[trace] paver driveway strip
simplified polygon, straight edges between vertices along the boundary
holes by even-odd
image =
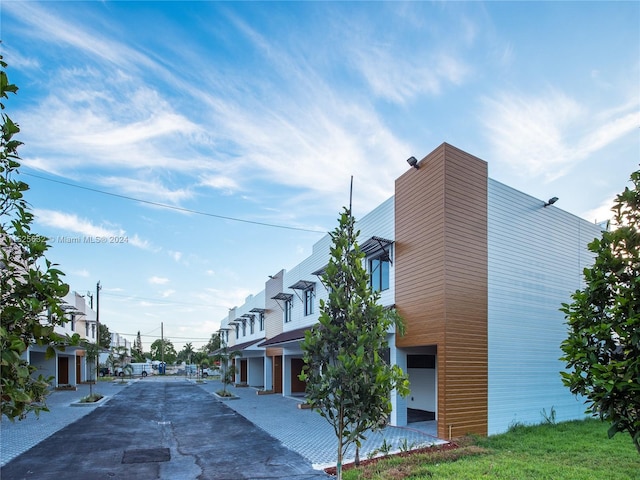
[[[155,479],[177,480],[200,479],[232,480],[249,479],[328,479],[323,472],[314,470],[306,459],[285,447],[277,440],[192,383],[184,381],[172,382],[143,382],[130,385],[103,406],[57,432],[33,448],[12,460],[0,469],[0,478],[21,479],[49,479],[62,480],[67,478],[148,480]]]

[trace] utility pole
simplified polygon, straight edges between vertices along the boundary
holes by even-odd
[[[99,293],[101,289],[100,282],[98,280],[96,287],[96,339],[97,350],[96,361],[96,369],[95,373],[96,377],[96,383],[97,385],[97,380],[99,373],[99,367],[101,347],[100,342],[100,332],[99,309],[99,297],[100,299]],[[92,308],[93,306],[93,295],[91,298]]]
[[[161,360],[163,367],[163,375],[167,374],[166,373],[166,365],[164,361],[164,345],[163,326],[163,322],[161,322]]]

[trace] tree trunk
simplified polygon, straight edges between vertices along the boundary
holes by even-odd
[[[344,418],[342,405],[339,410],[340,414],[339,427],[340,427],[339,431],[338,440],[338,451],[336,471],[336,476],[337,480],[342,480],[342,459],[343,441],[343,437],[342,433],[344,428],[343,423]]]

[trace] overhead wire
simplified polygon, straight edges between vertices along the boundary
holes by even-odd
[[[262,222],[215,214],[161,203],[137,198],[84,186],[75,184],[68,182],[53,179],[27,172],[23,172],[23,174],[47,181],[60,184],[71,187],[111,196],[154,206],[194,214],[221,219],[226,220],[251,224],[268,227],[299,231],[324,234],[328,232],[323,230],[275,224],[266,222]]]

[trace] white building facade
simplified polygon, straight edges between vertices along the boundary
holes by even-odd
[[[396,180],[395,195],[358,220],[359,245],[364,252],[372,286],[381,293],[380,304],[397,310],[406,323],[406,334],[401,337],[390,330],[388,362],[399,365],[409,376],[411,392],[406,398],[392,396],[393,411],[390,421],[392,425],[406,425],[417,412],[437,421],[438,437],[447,438],[472,433],[487,435],[502,432],[515,422],[536,423],[542,421],[541,411],[554,409],[559,420],[584,417],[584,404],[563,387],[559,373],[562,369],[560,344],[567,333],[560,307],[583,283],[582,270],[593,261],[586,245],[601,234],[600,227],[535,198],[488,178],[486,162],[445,143]],[[248,298],[244,304],[231,310],[221,324],[221,334],[243,354],[236,382],[286,396],[304,396],[305,385],[297,378],[303,366],[300,342],[306,329],[318,322],[319,301],[328,297],[320,278],[329,258],[330,238],[327,234],[313,246],[311,256],[292,268],[269,276],[264,290]]]

